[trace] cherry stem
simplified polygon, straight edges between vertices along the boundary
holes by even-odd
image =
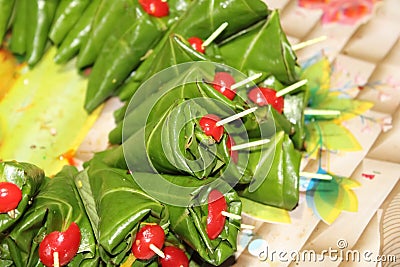
[[[213,42],[222,32],[228,25],[228,24],[229,23],[225,22],[219,26],[203,43],[202,46],[204,48]]]
[[[165,258],[165,255],[163,251],[162,251],[157,247],[153,244],[150,244],[149,247],[152,251],[160,257],[163,258]]]
[[[222,215],[229,218],[239,220],[241,220],[242,217],[239,215],[231,213],[225,211],[221,211],[221,215]]]
[[[289,86],[281,90],[276,93],[276,97],[280,97],[291,92],[307,83],[309,81],[306,79],[304,79]]]
[[[243,80],[234,84],[228,89],[233,90],[234,90],[250,82],[259,78],[264,74],[260,73],[257,73],[255,74],[254,74]]]
[[[234,151],[249,148],[258,146],[266,144],[270,142],[270,139],[263,139],[261,140],[255,141],[238,145],[233,146],[231,147],[231,151]]]
[[[57,251],[53,253],[53,266],[56,267],[60,267],[59,260],[59,255]]]
[[[233,121],[236,120],[257,110],[257,107],[253,107],[253,108],[248,109],[241,112],[228,117],[217,122],[216,121],[216,126],[218,127]]]
[[[334,110],[318,109],[305,109],[304,111],[304,115],[315,116],[339,116],[341,113],[342,112],[338,110]]]
[[[292,49],[295,51],[299,50],[306,47],[323,41],[327,39],[327,36],[324,35],[322,36],[305,41],[297,44],[292,45]]]
[[[327,174],[314,173],[308,172],[300,172],[299,175],[304,178],[314,179],[323,180],[332,180],[332,176]]]

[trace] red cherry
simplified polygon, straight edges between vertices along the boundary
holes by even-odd
[[[235,164],[239,163],[238,162],[238,151],[233,151],[232,152],[231,147],[235,145],[234,139],[229,136],[228,137],[226,141],[226,144],[229,152],[230,154],[230,156]]]
[[[261,88],[255,88],[251,90],[248,94],[249,99],[253,102],[257,104],[259,106],[263,106],[270,105],[280,113],[282,113],[284,108],[284,99],[281,95],[281,97],[276,97],[276,91],[270,88],[265,88],[259,87]]]
[[[142,7],[145,11],[147,13],[150,15],[157,17],[163,17],[168,15],[169,13],[169,6],[167,2],[168,1],[156,0],[139,0],[139,2]]]
[[[214,77],[214,80],[212,81],[213,87],[216,90],[221,93],[228,98],[228,99],[233,100],[236,95],[236,92],[230,89],[231,86],[236,83],[233,77],[227,72],[217,72]]]
[[[200,126],[205,134],[209,136],[211,136],[218,142],[220,141],[224,133],[224,127],[222,126],[216,126],[216,123],[221,120],[220,119],[219,117],[213,114],[207,114],[201,118],[199,122]]]
[[[22,198],[22,192],[20,188],[15,184],[10,182],[0,182],[0,213],[5,213],[10,211],[16,209],[18,205]]]
[[[163,251],[165,255],[165,258],[160,258],[160,262],[162,267],[188,267],[189,265],[189,261],[184,251],[176,247],[172,246],[166,246]]]
[[[220,213],[227,210],[227,204],[225,199],[222,193],[215,189],[210,192],[208,199],[208,208],[207,225],[206,230],[208,237],[212,240],[218,237],[220,233],[221,233],[225,225],[226,217]]]
[[[190,37],[188,40],[188,41],[192,47],[194,49],[199,52],[204,54],[205,52],[205,50],[203,46],[202,47],[203,43],[203,40],[199,39],[201,38],[195,37]]]
[[[146,260],[151,258],[156,254],[150,248],[151,243],[152,244],[160,249],[163,247],[165,239],[165,235],[164,231],[162,227],[158,225],[146,225],[140,229],[136,235],[136,237],[132,247],[132,252],[135,257],[139,259]]]
[[[46,266],[53,266],[54,260],[54,252],[58,252],[59,256],[59,262],[60,266],[68,264],[75,256],[78,251],[80,245],[81,233],[78,225],[73,221],[65,232],[54,231],[47,235],[45,237],[42,241],[39,246],[39,256],[42,263]]]

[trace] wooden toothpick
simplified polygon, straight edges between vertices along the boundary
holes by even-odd
[[[254,74],[243,80],[234,84],[228,89],[233,90],[234,90],[246,84],[259,78],[264,74],[260,73],[257,73],[255,74]]]
[[[301,172],[298,174],[302,177],[311,179],[328,180],[332,180],[332,176],[327,174],[314,173],[306,172]]]
[[[165,255],[163,251],[162,251],[157,247],[153,244],[150,244],[149,247],[152,251],[160,257],[163,258],[165,258]]]
[[[322,36],[305,41],[297,44],[292,45],[292,49],[295,51],[299,50],[308,46],[315,44],[319,42],[321,42],[327,39],[327,36],[323,35],[325,36]]]
[[[221,126],[228,123],[238,119],[244,116],[254,112],[256,109],[257,111],[257,107],[253,107],[253,108],[248,109],[239,113],[233,115],[221,120],[216,123],[216,126]]]
[[[261,140],[255,141],[238,145],[235,145],[231,147],[231,151],[241,150],[244,149],[258,146],[266,144],[270,142],[270,139],[263,139]]]
[[[341,112],[342,111],[337,110],[333,110],[319,109],[305,109],[304,111],[304,115],[315,116],[340,116]]]
[[[241,216],[239,215],[238,215],[224,211],[223,211],[220,213],[224,216],[232,219],[241,220]]]
[[[213,42],[222,32],[228,25],[228,24],[229,23],[225,22],[219,26],[203,43],[202,46],[204,48]]]
[[[276,93],[276,97],[279,97],[284,95],[302,86],[308,82],[308,80],[306,79],[304,79],[289,86],[281,90]]]
[[[59,255],[57,251],[56,250],[53,254],[53,266],[56,267],[60,267],[59,260]]]

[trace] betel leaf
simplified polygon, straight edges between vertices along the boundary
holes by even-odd
[[[168,210],[158,201],[145,193],[141,189],[135,182],[127,170],[111,168],[99,161],[93,160],[89,163],[87,170],[88,179],[98,217],[97,234],[102,260],[109,264],[119,264],[125,261],[131,250],[134,235],[139,228],[142,222],[157,223],[166,230],[168,227]],[[137,264],[141,264],[139,260]]]
[[[0,1],[0,42],[4,41],[3,40],[3,38],[9,27],[9,23],[14,9],[15,0],[4,0]]]
[[[169,31],[157,45],[154,50],[129,78],[129,82],[140,83],[149,78],[148,74],[154,64],[157,64],[157,58],[159,53],[164,50],[164,46],[167,45],[168,39],[170,34],[177,34],[186,39],[195,36],[204,39],[208,38],[222,23],[227,22],[228,26],[216,40],[218,42],[232,35],[241,30],[246,28],[267,17],[269,13],[267,5],[261,1],[231,0],[233,1],[217,0],[213,1],[207,0],[198,0],[192,2],[188,10],[181,15],[175,26],[171,27]],[[124,99],[128,99],[131,95],[124,95]],[[131,88],[132,93],[136,90]]]
[[[165,175],[164,178],[174,185],[187,186],[193,186],[197,187],[193,192],[185,196],[181,194],[178,196],[187,198],[191,200],[187,207],[183,207],[167,204],[170,216],[170,229],[173,232],[199,254],[203,260],[216,266],[220,265],[227,259],[235,253],[237,244],[237,235],[240,228],[240,221],[235,219],[227,218],[224,228],[218,237],[211,241],[207,234],[206,229],[208,210],[208,195],[212,189],[217,189],[223,192],[228,207],[227,211],[237,215],[241,215],[241,202],[235,191],[229,187],[226,183],[221,180],[216,180],[211,178],[204,180],[196,180],[186,176],[171,176]]]
[[[296,64],[296,56],[292,49],[280,24],[280,20],[278,11],[273,11],[268,18],[266,22],[261,22],[247,29],[224,41],[221,46],[220,51],[225,63],[243,72],[260,72],[274,75],[279,80],[285,84],[294,83],[297,79],[297,75],[295,70]]]
[[[140,63],[148,52],[152,49],[172,23],[175,22],[188,5],[186,0],[173,0],[168,2],[169,14],[167,17],[159,18],[149,15],[143,10],[138,1],[132,1],[132,7],[136,7],[132,15],[127,18],[120,18],[119,27],[108,36],[95,62],[89,77],[88,89],[85,106],[88,111],[92,111],[107,98],[116,93],[116,90]]]
[[[293,144],[288,136],[282,132],[278,132],[269,143],[251,152],[251,158],[247,167],[255,174],[249,186],[239,193],[241,196],[260,203],[288,210],[292,210],[297,205],[299,198],[299,170],[301,155],[299,151],[295,150]]]
[[[24,266],[37,266],[40,262],[38,251],[39,244],[43,240],[44,236],[54,231],[65,231],[73,221],[79,226],[81,233],[81,237],[79,249],[77,254],[67,266],[83,266],[98,262],[98,257],[96,253],[96,242],[89,219],[86,214],[85,209],[74,183],[74,177],[78,172],[75,167],[67,166],[53,178],[49,179],[38,195],[33,201],[32,207],[27,211],[10,234],[13,244],[20,255],[12,255],[13,258],[20,257],[24,263]]]
[[[7,162],[0,162],[0,182],[10,182],[15,184],[21,189],[22,193],[22,198],[18,206],[15,210],[15,215],[10,217],[7,213],[0,213],[0,232],[5,233],[10,230],[17,221],[22,217],[27,210],[31,204],[32,199],[36,196],[39,191],[41,185],[44,180],[44,172],[37,167],[31,164],[22,162],[9,161]]]

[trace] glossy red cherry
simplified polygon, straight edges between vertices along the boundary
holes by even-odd
[[[228,137],[226,141],[226,143],[228,150],[230,154],[230,156],[235,164],[239,163],[238,162],[238,155],[239,157],[238,151],[233,151],[232,152],[231,147],[235,145],[234,139],[229,136]]]
[[[236,83],[233,77],[227,72],[218,72],[216,73],[215,74],[214,79],[212,82],[213,88],[228,98],[228,99],[233,100],[236,95],[236,92],[230,89],[231,86]]]
[[[165,255],[165,258],[160,258],[160,263],[162,267],[188,267],[189,265],[189,261],[184,251],[176,247],[172,246],[166,246],[163,251]]]
[[[147,13],[152,16],[159,17],[164,17],[168,15],[169,13],[169,6],[167,1],[157,0],[139,0],[139,2],[142,7],[145,11]]]
[[[41,262],[46,266],[53,266],[54,260],[54,252],[58,252],[59,263],[61,267],[62,266],[68,264],[75,256],[78,251],[80,245],[81,233],[78,225],[73,221],[65,232],[54,231],[47,235],[45,237],[42,241],[39,246],[39,257]]]
[[[253,102],[259,106],[263,106],[270,105],[280,113],[282,113],[284,108],[284,99],[281,95],[281,97],[276,97],[276,91],[270,88],[265,88],[261,87],[259,88],[255,88],[251,90],[248,94],[249,99]]]
[[[188,41],[192,47],[194,49],[199,52],[204,54],[205,52],[205,50],[203,46],[202,47],[203,43],[203,40],[197,37],[190,37],[188,40]]]
[[[221,120],[220,119],[219,117],[213,114],[207,114],[200,119],[199,124],[203,131],[206,135],[211,136],[218,142],[220,141],[224,133],[224,127],[222,126],[217,126],[216,123]]]
[[[5,213],[10,211],[16,209],[20,202],[22,198],[22,192],[20,188],[15,184],[10,182],[0,182],[0,213]]]
[[[210,193],[208,197],[208,208],[207,225],[206,230],[208,237],[212,240],[218,237],[222,231],[225,225],[226,217],[222,215],[222,211],[227,211],[227,204],[224,196],[219,190],[213,189]]]
[[[162,227],[158,225],[150,225],[150,224],[142,227],[137,233],[134,241],[132,247],[132,252],[135,257],[142,260],[147,260],[153,257],[155,253],[150,247],[151,244],[160,249],[163,247],[165,239],[165,235],[164,231]]]

